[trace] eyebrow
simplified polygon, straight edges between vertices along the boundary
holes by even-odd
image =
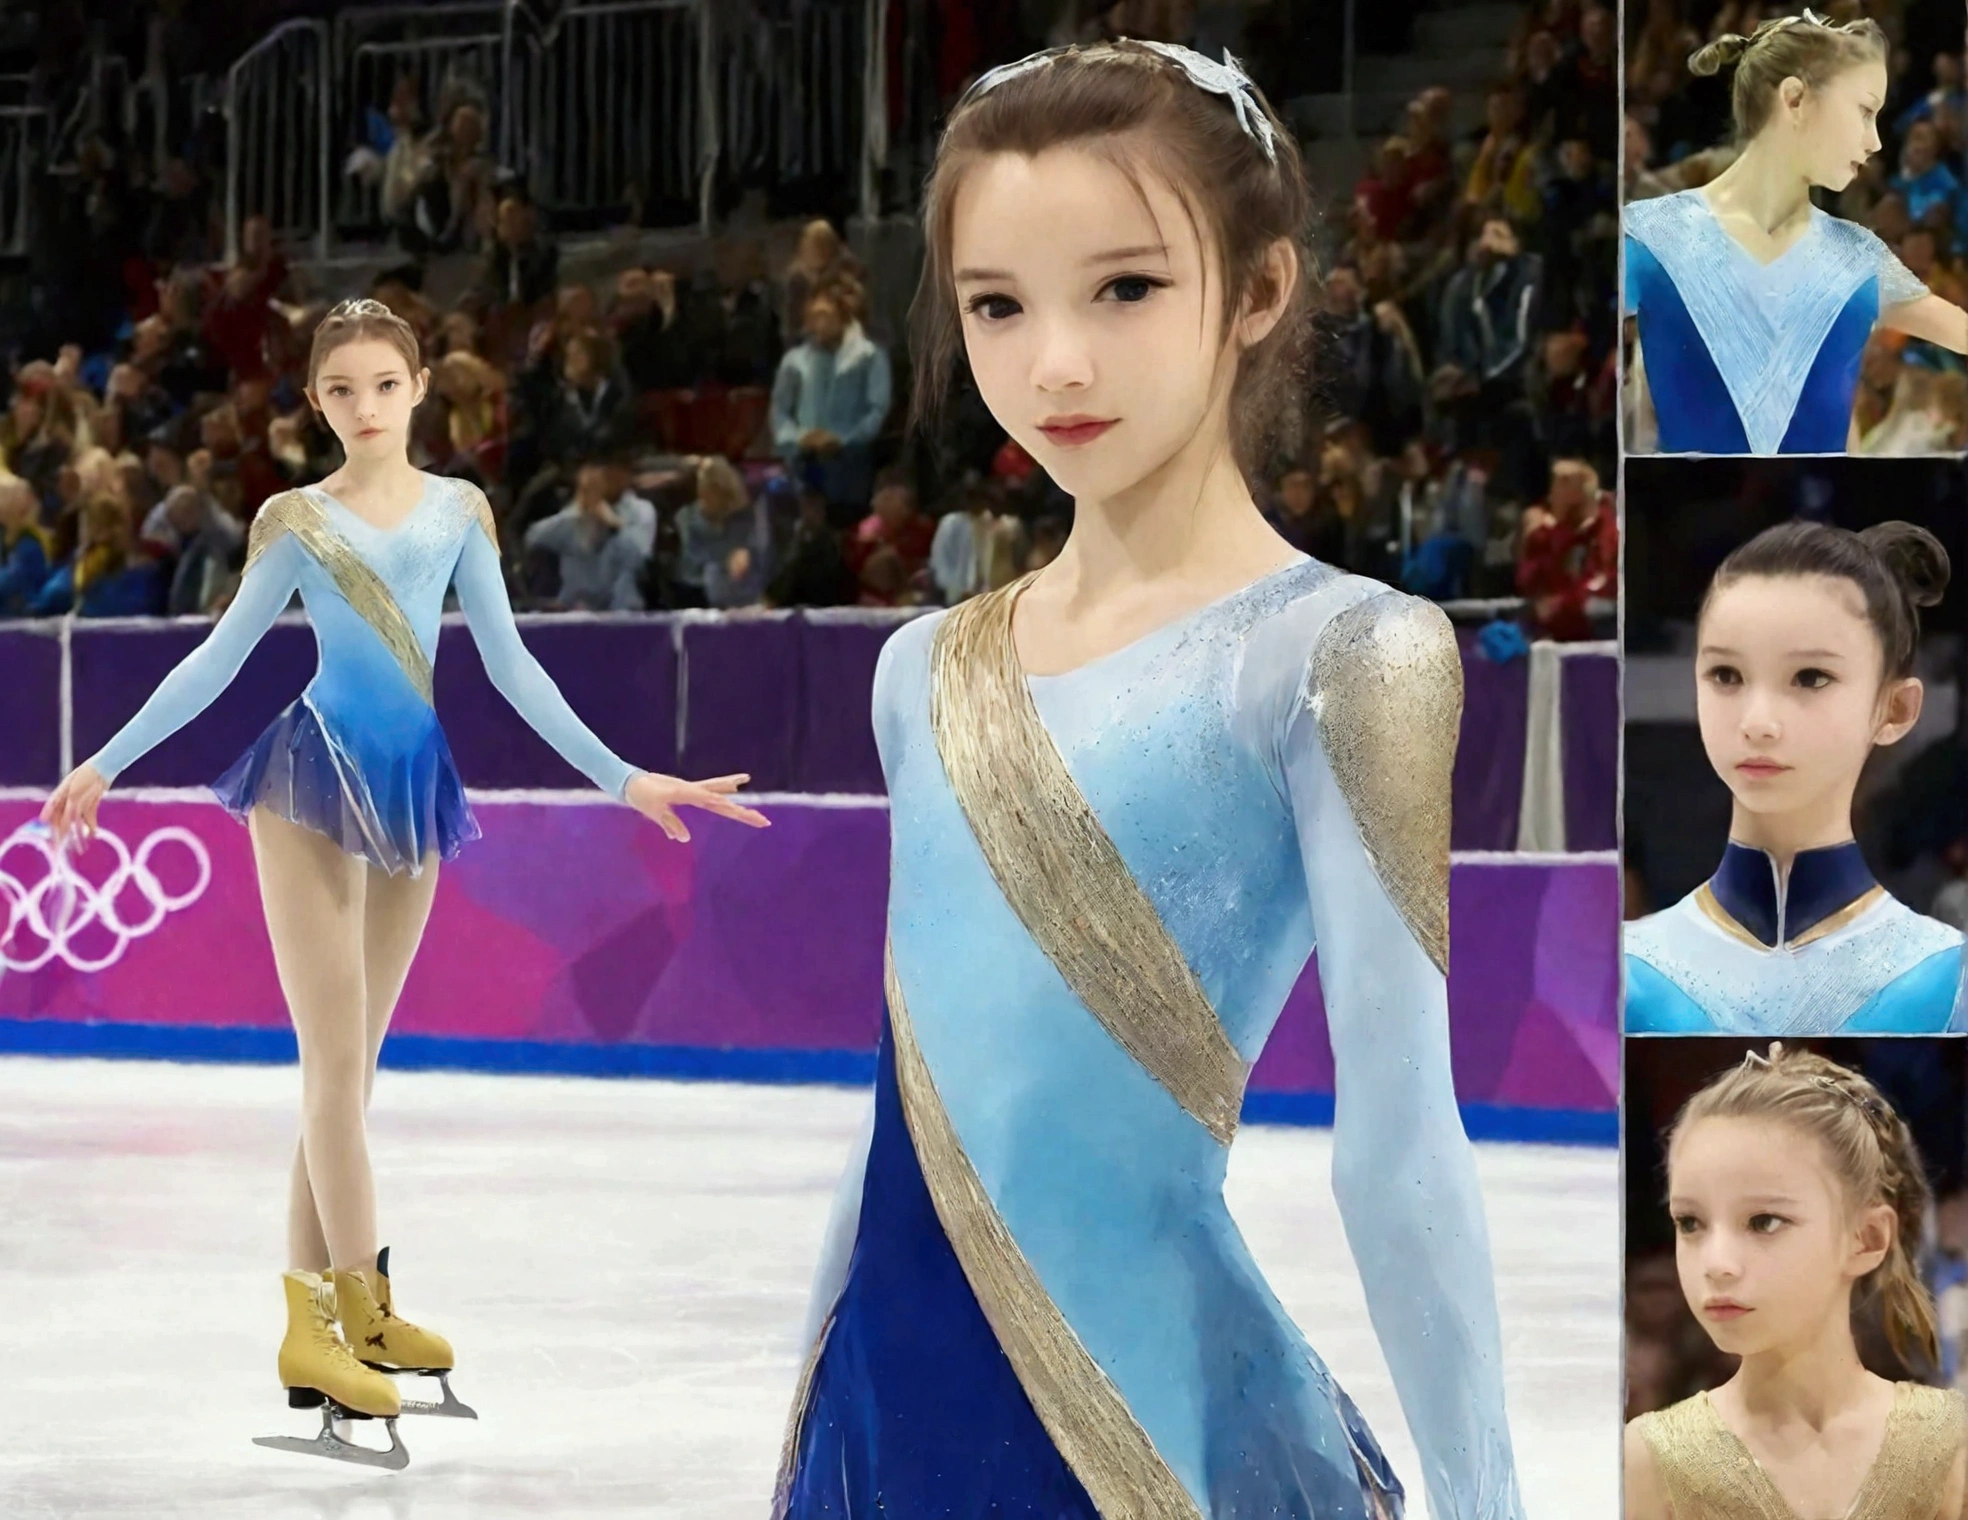
[[[1167,257],[1166,244],[1151,244],[1110,249],[1090,255],[1081,261],[1085,267],[1128,261],[1151,256]],[[993,280],[1008,281],[1015,278],[1009,271],[980,268],[963,268],[955,272],[954,279],[959,282]]]
[[[1773,1205],[1791,1207],[1799,1207],[1799,1200],[1788,1195],[1776,1194],[1757,1194],[1731,1200],[1738,1205]],[[1696,1208],[1695,1201],[1678,1195],[1669,1195],[1668,1204],[1670,1210]]]
[[[337,381],[346,382],[358,378],[336,373],[325,373],[317,378],[321,383]],[[405,376],[407,372],[398,368],[376,372],[369,378],[380,379]]]
[[[1829,649],[1813,648],[1785,651],[1785,658],[1810,658],[1839,660],[1847,657],[1843,652]],[[1725,646],[1703,645],[1699,652],[1702,656],[1715,655],[1741,658],[1741,652]]]

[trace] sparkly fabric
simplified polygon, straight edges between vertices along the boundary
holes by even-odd
[[[387,769],[365,768],[342,752],[305,697],[290,705],[211,788],[227,811],[244,823],[254,807],[262,804],[281,817],[334,839],[345,852],[363,857],[391,872],[419,875],[429,852],[448,861],[480,833],[442,730],[433,716],[425,745],[396,756]]]
[[[1874,233],[1814,209],[1809,227],[1782,256],[1761,266],[1722,228],[1700,190],[1628,203],[1623,209],[1622,230],[1651,253],[1672,282],[1733,401],[1751,454],[1777,454],[1824,342],[1847,305],[1869,282],[1877,281],[1879,308],[1922,297],[1927,289]],[[1649,387],[1658,393],[1679,383],[1677,375],[1655,373],[1656,358],[1646,347]]]
[[[1446,975],[1449,955],[1448,902],[1452,772],[1462,713],[1463,683],[1461,660],[1452,625],[1439,607],[1391,592],[1356,603],[1333,618],[1323,631],[1314,654],[1308,700],[1319,721],[1329,760],[1381,882],[1435,965]]]
[[[941,622],[933,650],[932,723],[949,782],[1005,896],[1075,993],[1117,1040],[1219,1141],[1228,1145],[1235,1132],[1248,1071],[1186,961],[1075,784],[1033,704],[1013,645],[1012,618],[1016,598],[1033,577],[1028,575],[997,591],[966,600]]]
[[[272,497],[256,518],[239,590],[208,638],[169,674],[144,706],[92,761],[108,780],[202,711],[225,687],[298,590],[315,631],[320,658],[300,708],[284,713],[219,784],[229,806],[250,807],[257,797],[285,797],[282,808],[389,870],[412,869],[426,847],[447,851],[474,834],[457,773],[431,705],[431,673],[446,594],[454,586],[490,680],[538,733],[595,784],[619,799],[636,771],[616,756],[582,723],[520,639],[508,599],[489,507],[482,492],[467,482],[425,475],[423,499],[393,530],[371,525],[316,487]]]
[[[1860,1012],[1907,977],[1936,985],[1921,998],[1929,1006],[1909,1012],[1908,1021],[1894,1026],[1898,1032],[1941,1032],[1956,1014],[1963,934],[1954,927],[1920,915],[1885,893],[1852,920],[1819,937],[1780,949],[1762,947],[1744,933],[1735,935],[1702,909],[1697,890],[1673,906],[1625,926],[1625,950],[1629,960],[1648,968],[1695,1005],[1718,1033],[1826,1035],[1846,1029]],[[1626,1026],[1631,1033],[1665,1032],[1654,1023],[1648,1000],[1629,993]],[[1931,963],[1942,968],[1937,975],[1924,974]]]
[[[1639,1416],[1634,1423],[1649,1447],[1675,1520],[1819,1520],[1795,1514],[1743,1442],[1724,1423],[1705,1392],[1665,1409]],[[1964,1402],[1960,1392],[1901,1382],[1889,1415],[1881,1448],[1843,1520],[1922,1520],[1939,1512],[1952,1466],[1963,1444]]]
[[[1022,680],[1051,749],[1247,1065],[1259,1057],[1316,941],[1338,1096],[1330,1181],[1379,1341],[1421,1459],[1406,1489],[1438,1520],[1522,1520],[1503,1400],[1500,1336],[1480,1188],[1454,1096],[1445,979],[1376,870],[1308,696],[1314,655],[1337,616],[1361,602],[1397,625],[1418,610],[1382,585],[1303,558],[1074,671]],[[964,1163],[1045,1297],[1199,1513],[1213,1520],[1358,1520],[1399,1511],[1397,1484],[1363,1419],[1266,1284],[1224,1202],[1228,1149],[1107,1027],[1014,906],[954,784],[935,716],[939,704],[993,703],[937,659],[956,608],[906,622],[885,642],[876,671],[872,718],[890,798],[889,945],[913,1043]],[[900,1197],[949,1171],[884,1124],[880,1087],[871,1144],[845,1175],[815,1280],[813,1327],[826,1325],[792,1487],[809,1516],[884,1513],[973,1517],[1079,1512],[1026,1505],[1044,1455],[992,1445],[1018,1424],[1009,1405],[952,1391],[972,1377],[997,1389],[1013,1338],[993,1306],[987,1357],[960,1327],[989,1300],[1031,1303],[991,1270],[948,1284],[946,1221]],[[1066,1453],[1065,1427],[1124,1430],[1120,1412],[1068,1357],[1004,1392]],[[1007,831],[1017,852],[1054,851],[1052,812],[1022,800],[1050,788],[1005,776],[984,832]],[[948,1502],[911,1504],[868,1476],[930,1471],[961,1474]],[[1360,722],[1402,723],[1440,698],[1393,682],[1384,699],[1354,706]],[[1000,768],[1029,763],[1025,734],[993,729],[987,758]],[[1093,1484],[1117,1449],[1098,1437],[1083,1476]],[[1400,641],[1363,631],[1362,658]],[[1021,1309],[1019,1334],[1054,1340]],[[1426,852],[1389,837],[1379,847]]]

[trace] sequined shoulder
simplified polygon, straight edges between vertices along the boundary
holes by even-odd
[[[1722,1422],[1705,1392],[1661,1410],[1639,1416],[1634,1422],[1652,1454],[1661,1486],[1676,1519],[1700,1520],[1709,1516],[1728,1516],[1730,1520],[1795,1520],[1774,1487],[1739,1440]]]
[[[1901,1382],[1880,1454],[1851,1512],[1850,1520],[1893,1520],[1930,1513],[1942,1500],[1950,1473],[1963,1445],[1968,1409],[1959,1391]]]
[[[1926,284],[1903,263],[1890,245],[1868,228],[1842,218],[1826,216],[1827,232],[1832,241],[1852,259],[1863,266],[1876,268],[1880,282],[1879,305],[1883,308],[1919,299],[1930,293]]]
[[[1448,964],[1448,897],[1451,779],[1463,704],[1463,670],[1453,627],[1439,605],[1397,591],[1381,589],[1334,614],[1321,629],[1312,652],[1307,695],[1335,779],[1349,807],[1377,877],[1430,959],[1446,974]]]
[[[1704,209],[1694,201],[1695,191],[1681,192],[1629,202],[1621,208],[1621,225],[1623,232],[1652,249],[1662,239],[1682,239],[1688,236]]]
[[[300,489],[288,489],[267,499],[254,516],[249,528],[245,568],[250,569],[254,562],[280,537],[292,531],[298,522],[317,513],[317,509],[309,498]]]
[[[454,477],[440,476],[434,478],[437,489],[443,492],[458,511],[476,522],[496,549],[500,546],[497,519],[486,493],[472,481]]]

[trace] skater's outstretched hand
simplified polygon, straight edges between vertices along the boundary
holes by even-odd
[[[705,809],[754,827],[768,827],[770,821],[763,815],[730,799],[728,794],[739,789],[749,778],[749,773],[730,775],[696,783],[663,774],[644,772],[631,777],[623,798],[633,808],[657,822],[672,839],[687,842],[691,835],[673,809],[686,805]]]
[[[58,852],[72,838],[84,845],[96,833],[98,806],[109,784],[91,764],[84,762],[74,768],[49,797],[40,814],[40,820],[51,827]]]

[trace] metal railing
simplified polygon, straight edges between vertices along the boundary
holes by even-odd
[[[866,216],[879,210],[879,171],[888,153],[884,38],[889,0],[811,0],[775,16],[746,15],[711,0],[571,0],[544,23],[527,0],[464,0],[431,6],[370,6],[343,11],[332,21],[285,22],[235,63],[225,78],[227,251],[235,257],[244,218],[265,214],[285,239],[313,243],[320,256],[340,237],[382,231],[379,186],[341,173],[344,156],[364,144],[383,152],[394,135],[373,125],[406,75],[426,112],[462,93],[487,104],[488,150],[520,175],[543,206],[573,219],[614,216],[639,205],[651,222],[693,219],[710,231],[720,179],[795,187],[848,186]]]
[[[332,149],[326,25],[313,19],[283,22],[228,70],[225,97],[227,132],[226,195],[226,253],[228,262],[237,259],[242,222],[255,214],[267,217],[277,235],[291,241],[313,240],[318,258],[326,256],[329,241]]]
[[[35,182],[50,149],[53,132],[49,114],[44,107],[27,105],[0,105],[0,252],[8,256],[25,255],[32,226]]]

